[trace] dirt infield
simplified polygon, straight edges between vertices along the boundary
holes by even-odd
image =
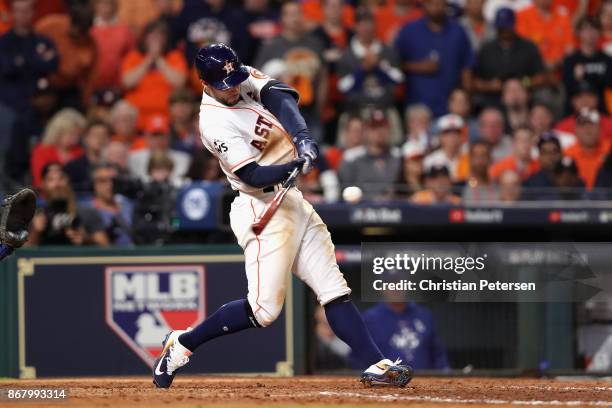
[[[23,401],[13,404],[6,404],[6,399],[0,400],[0,406],[32,407],[89,407],[93,406],[122,407],[140,406],[145,407],[244,407],[259,406],[321,407],[341,404],[345,407],[360,406],[387,406],[436,407],[442,408],[455,407],[474,408],[478,407],[541,406],[570,407],[593,406],[612,407],[612,381],[578,381],[522,379],[460,378],[417,378],[404,389],[375,387],[366,389],[353,377],[297,377],[293,378],[247,377],[204,377],[178,377],[170,390],[159,390],[154,388],[149,378],[105,378],[34,380],[0,380],[0,390],[38,388],[66,388],[69,393],[69,400],[53,403],[46,402],[34,403]]]

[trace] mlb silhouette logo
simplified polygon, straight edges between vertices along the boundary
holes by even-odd
[[[150,367],[162,349],[161,343],[167,333],[174,330],[197,326],[205,317],[205,274],[204,267],[200,265],[168,265],[164,266],[128,267],[107,267],[105,273],[105,298],[106,322],[117,335]]]

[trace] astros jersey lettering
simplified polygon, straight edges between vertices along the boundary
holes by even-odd
[[[254,161],[261,165],[283,164],[289,162],[297,157],[295,149],[290,137],[278,120],[260,104],[260,91],[271,79],[253,68],[247,67],[252,75],[240,85],[241,100],[233,106],[226,106],[205,93],[203,95],[200,111],[200,128],[203,144],[218,160],[233,189],[245,192],[252,192],[258,190],[242,182],[233,172]]]

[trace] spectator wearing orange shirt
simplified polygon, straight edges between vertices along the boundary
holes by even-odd
[[[513,131],[513,152],[509,155],[493,164],[490,169],[490,175],[493,180],[498,180],[502,174],[507,170],[515,171],[523,181],[539,170],[539,166],[538,161],[533,159],[532,155],[532,151],[534,147],[534,135],[532,130],[527,127],[520,127]]]
[[[164,15],[176,15],[181,9],[183,4],[183,0],[118,0],[118,16],[120,21],[128,25],[135,34],[140,34],[146,25]]]
[[[324,21],[324,6],[325,1],[315,0],[302,0],[302,11],[306,24],[309,28],[313,28]],[[342,4],[340,12],[342,24],[344,27],[351,28],[354,23],[354,8],[349,4]]]
[[[34,187],[38,187],[41,181],[42,171],[47,164],[55,162],[65,164],[70,161],[79,157],[83,154],[83,150],[80,146],[80,142],[81,134],[86,125],[86,121],[85,117],[75,110],[70,108],[65,108],[54,115],[48,123],[41,141],[32,151],[31,164],[31,170]]]
[[[610,149],[610,141],[601,138],[601,129],[600,114],[595,110],[584,109],[579,114],[576,120],[576,131],[577,143],[565,150],[565,155],[572,158],[577,166],[580,177],[584,180],[586,187],[590,190],[594,185],[597,174],[606,156]]]
[[[597,14],[600,9],[602,2],[601,0],[553,0],[553,7],[560,9],[570,16],[573,25],[575,26],[578,22],[580,20],[586,16],[593,16]]]
[[[121,83],[126,90],[125,99],[139,109],[139,127],[143,127],[149,122],[151,117],[162,115],[167,117],[169,97],[173,90],[181,87],[185,84],[187,76],[187,66],[182,53],[177,50],[170,50],[169,45],[169,29],[164,22],[159,21],[148,24],[145,29],[140,43],[137,50],[132,51],[126,55],[121,68]]]
[[[51,78],[52,85],[58,89],[60,98],[60,105],[78,108],[88,105],[97,75],[96,71],[97,63],[97,48],[94,40],[89,32],[93,22],[93,11],[89,4],[76,2],[71,6],[69,15],[59,14],[48,15],[40,20],[35,27],[35,31],[47,36],[55,43],[59,54],[59,69]]]
[[[389,45],[393,44],[397,33],[401,27],[422,17],[423,12],[417,4],[415,0],[387,0],[385,4],[376,8],[374,12],[377,30],[377,36],[380,40]]]
[[[8,31],[12,26],[11,20],[11,16],[9,10],[8,0],[0,0],[0,35],[1,35]]]
[[[574,50],[574,35],[570,17],[566,14],[562,14],[558,8],[553,8],[552,4],[552,0],[533,0],[533,5],[521,11],[517,15],[517,32],[522,36],[534,42],[538,47],[546,65],[551,70],[555,70],[559,68],[564,57]]]
[[[95,16],[94,21],[94,25],[91,30],[91,34],[95,40],[98,48],[98,59],[97,76],[95,86],[96,89],[108,88],[118,88],[120,85],[120,74],[119,70],[121,62],[127,53],[132,49],[135,44],[134,36],[127,25],[119,21],[117,17],[117,0],[95,0],[94,5]]]

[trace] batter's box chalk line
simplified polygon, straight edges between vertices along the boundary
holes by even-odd
[[[500,405],[505,404],[535,406],[603,406],[612,407],[612,402],[608,401],[565,401],[553,400],[549,401],[539,400],[512,400],[490,399],[468,399],[426,396],[411,396],[395,394],[372,394],[352,392],[340,392],[325,391],[321,392],[312,392],[288,394],[278,394],[270,395],[270,397],[281,398],[299,398],[334,397],[357,398],[369,399],[376,401],[408,401],[438,403],[471,404],[485,404]],[[605,390],[610,387],[593,387]],[[516,388],[529,388],[527,387],[522,387],[516,386]]]

